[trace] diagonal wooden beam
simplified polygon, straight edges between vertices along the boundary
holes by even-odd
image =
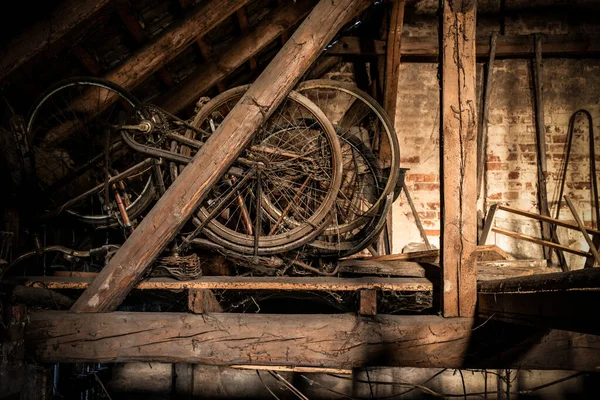
[[[221,0],[215,1],[203,2],[188,12],[184,20],[174,23],[157,37],[132,55],[123,63],[107,74],[105,78],[130,90],[134,88],[150,75],[156,72],[186,49],[199,36],[204,35],[248,2],[250,0]]]
[[[167,110],[174,113],[178,112],[194,102],[204,93],[223,79],[244,63],[257,54],[279,36],[285,30],[301,21],[310,11],[315,2],[314,0],[299,0],[294,3],[288,3],[277,8],[269,15],[265,19],[263,23],[250,31],[236,42],[226,51],[200,66],[191,74],[157,100],[157,103]]]
[[[143,44],[147,43],[149,39],[148,35],[141,25],[137,18],[135,16],[130,0],[117,0],[116,5],[117,14],[130,34],[138,44]],[[164,67],[160,67],[155,74],[162,80],[164,84],[170,87],[174,86],[175,82],[171,73]]]
[[[90,21],[102,9],[109,4],[112,0],[67,0],[58,5],[50,15],[45,16],[45,20],[35,25],[30,29],[10,41],[0,53],[0,81],[33,57],[65,37],[68,33]]]
[[[236,105],[216,131],[194,157],[179,176],[91,284],[75,303],[71,310],[77,312],[99,312],[114,311],[142,276],[145,270],[171,241],[194,212],[201,201],[252,138],[255,131],[276,109],[322,51],[325,46],[346,22],[370,5],[370,0],[321,0],[293,35]]]
[[[476,269],[474,253],[477,243],[476,201],[477,113],[475,88],[476,82],[475,24],[476,16],[476,3],[472,1],[457,2],[449,0],[443,0],[443,10],[441,44],[443,51],[442,58],[441,133],[442,153],[441,165],[442,187],[442,213],[441,258],[443,273],[443,314],[448,317],[461,316],[473,316],[475,312],[476,296]]]

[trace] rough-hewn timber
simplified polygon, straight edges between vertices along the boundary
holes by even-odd
[[[443,206],[442,211],[441,256],[443,268],[443,316],[473,316],[475,312],[476,294],[476,269],[474,251],[477,244],[476,202],[477,198],[476,187],[477,127],[475,34],[476,2],[455,2],[443,0],[442,44],[443,54],[442,58],[441,133],[442,153],[441,166]]]
[[[521,326],[513,326],[490,322],[472,332],[474,320],[466,317],[446,319],[435,316],[393,316],[317,315],[209,314],[201,315],[174,313],[140,313],[122,312],[91,314],[75,314],[67,312],[45,311],[32,313],[25,338],[29,353],[37,362],[112,362],[151,361],[196,363],[218,365],[266,365],[341,368],[345,369],[364,366],[511,368],[594,370],[600,365],[600,343],[595,336],[558,331],[548,332]]]
[[[275,110],[321,52],[323,48],[347,21],[371,4],[369,0],[321,0],[233,109],[219,127],[157,203],[97,277],[70,310],[77,312],[114,311],[140,278],[146,269],[183,226],[212,186],[229,167],[252,137],[254,132]],[[207,4],[223,4],[228,2],[211,2]]]
[[[315,2],[314,0],[299,0],[298,2],[281,5],[260,25],[246,33],[223,53],[212,58],[187,77],[158,100],[157,103],[170,112],[178,112],[194,102],[204,93],[257,54],[279,36],[286,29],[298,23],[308,14]]]

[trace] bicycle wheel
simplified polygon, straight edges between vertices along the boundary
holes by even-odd
[[[259,129],[252,140],[222,179],[215,185],[197,212],[199,221],[207,221],[204,233],[208,238],[234,251],[244,254],[267,255],[291,250],[310,241],[325,228],[324,221],[335,202],[341,183],[342,158],[339,142],[331,123],[315,105],[303,96],[293,91]],[[227,91],[213,99],[202,108],[192,124],[206,134],[189,131],[185,135],[201,142],[208,140],[249,87],[241,86]],[[181,145],[178,151],[189,156],[195,150]],[[211,213],[216,216],[209,221]],[[171,171],[178,174],[176,167]]]
[[[27,121],[27,128],[31,139],[35,169],[39,184],[48,202],[45,206],[50,215],[65,213],[81,221],[100,227],[113,227],[122,222],[123,208],[128,218],[134,218],[144,210],[154,198],[154,189],[151,178],[151,167],[147,158],[130,150],[121,139],[120,131],[114,127],[120,124],[135,124],[142,120],[139,101],[121,87],[102,79],[87,77],[76,77],[56,83],[41,95],[32,108]],[[115,179],[112,184],[107,184],[107,179],[121,175],[129,175],[124,179]]]
[[[395,198],[399,193],[397,187],[400,161],[398,141],[393,125],[377,101],[351,84],[328,80],[314,80],[301,83],[297,90],[308,97],[323,110],[334,125],[341,142],[345,160],[343,185],[338,195],[336,211],[329,225],[319,239],[311,244],[314,253],[324,256],[350,255],[352,251],[359,251],[371,242],[385,217],[383,211],[386,206],[388,194],[393,193]],[[382,169],[374,151],[382,147],[390,147],[389,169]]]

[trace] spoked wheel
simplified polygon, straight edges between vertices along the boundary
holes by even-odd
[[[116,127],[125,124],[137,124],[142,120],[140,104],[136,98],[120,87],[102,79],[83,77],[61,81],[47,90],[35,103],[26,123],[33,149],[35,169],[39,184],[49,202],[45,206],[50,216],[66,213],[82,221],[100,227],[110,227],[125,223],[127,218],[133,219],[145,209],[154,198],[154,189],[151,178],[152,161],[145,156],[131,151],[122,140],[120,132]]]
[[[341,184],[342,159],[340,145],[332,125],[322,112],[311,101],[293,91],[275,112],[259,129],[250,143],[223,178],[217,183],[203,202],[197,213],[198,221],[205,225],[204,234],[213,241],[242,254],[266,255],[292,250],[310,241],[325,228],[325,220],[334,204]],[[185,134],[192,139],[205,142],[218,127],[247,90],[247,85],[226,91],[206,104],[195,118],[193,125],[205,134],[189,131]],[[182,146],[179,151],[188,155],[196,150]],[[171,168],[174,175],[178,173],[177,168]]]
[[[335,213],[330,223],[321,236],[310,245],[318,255],[345,256],[361,250],[370,244],[383,226],[382,220],[385,220],[386,208],[389,209],[388,195],[396,196],[400,193],[397,188],[400,158],[398,140],[392,123],[376,100],[351,84],[328,80],[314,80],[301,83],[297,90],[310,99],[322,109],[333,124],[340,139],[344,161],[343,183],[336,202]],[[391,149],[385,163],[388,168],[383,168],[374,153],[383,148]]]

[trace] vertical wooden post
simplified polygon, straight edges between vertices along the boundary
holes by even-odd
[[[377,315],[377,290],[368,289],[366,290],[361,290],[359,296],[360,296],[359,303],[360,301],[359,308],[359,315]]]
[[[443,9],[441,43],[442,55],[441,141],[442,145],[441,175],[442,179],[442,226],[441,239],[443,275],[443,314],[447,317],[474,315],[476,300],[476,275],[474,251],[477,243],[476,184],[477,147],[476,84],[476,2],[472,0],[443,0]]]
[[[345,23],[367,7],[372,2],[368,0],[321,0],[263,72],[231,111],[217,130],[199,151],[131,235],[70,309],[75,312],[109,312],[115,310],[140,278],[148,267],[175,236],[194,212],[204,197],[250,141],[255,131],[276,109],[333,37]]]

